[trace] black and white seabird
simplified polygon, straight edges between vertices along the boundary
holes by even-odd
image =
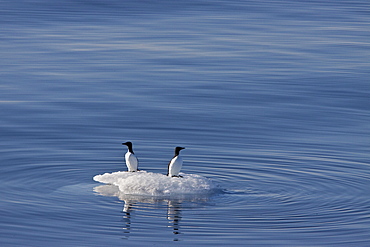
[[[179,154],[179,153],[182,149],[186,149],[183,147],[176,147],[175,150],[175,154],[173,158],[171,160],[168,165],[168,171],[167,176],[172,177],[181,177],[179,174],[180,171],[182,167],[183,162],[182,158]]]
[[[133,151],[132,144],[131,142],[124,142],[126,143],[122,143],[122,145],[126,145],[128,148],[128,150],[126,154],[125,155],[125,159],[127,167],[129,172],[134,172],[138,171],[138,160]]]

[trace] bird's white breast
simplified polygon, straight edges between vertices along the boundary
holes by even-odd
[[[175,156],[171,161],[169,167],[169,175],[170,177],[174,176],[178,176],[179,173],[182,167],[183,161],[181,156]]]
[[[132,172],[133,171],[137,171],[138,165],[138,161],[135,155],[128,151],[125,155],[125,159],[127,167],[128,167],[128,171]]]

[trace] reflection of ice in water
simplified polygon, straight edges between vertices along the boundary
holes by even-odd
[[[124,234],[124,238],[128,240],[131,230],[131,225],[132,221],[131,214],[134,211],[133,208],[139,208],[141,204],[149,204],[155,207],[162,208],[160,205],[167,204],[167,213],[168,227],[172,229],[173,234],[175,235],[173,241],[179,241],[178,236],[181,232],[180,231],[180,226],[182,203],[185,202],[204,202],[208,201],[208,196],[200,195],[186,195],[178,196],[174,198],[168,197],[155,197],[149,196],[131,195],[127,195],[121,192],[117,186],[111,185],[102,185],[94,188],[94,191],[101,195],[106,196],[113,196],[117,197],[124,202],[123,209],[123,220],[124,224],[123,228]]]
[[[125,240],[126,239],[128,239],[131,231],[131,215],[132,207],[135,203],[135,201],[131,200],[129,199],[131,198],[123,198],[124,194],[122,194],[117,186],[111,185],[101,185],[95,187],[94,190],[97,193],[104,196],[110,196],[117,197],[121,200],[124,201],[124,206],[122,211],[123,215],[122,219],[124,223],[124,226],[122,227]]]
[[[94,180],[108,184],[95,187],[94,191],[103,196],[112,196],[117,197],[124,202],[123,208],[124,234],[126,240],[130,234],[132,221],[131,214],[134,208],[138,208],[143,204],[149,204],[155,207],[158,205],[167,205],[167,213],[168,227],[172,228],[174,236],[173,241],[179,241],[178,236],[181,232],[180,221],[182,217],[181,212],[183,203],[202,202],[206,202],[217,187],[208,179],[203,176],[182,174],[184,178],[171,178],[161,174],[142,172],[129,173],[127,172],[118,172],[114,173],[94,176]]]

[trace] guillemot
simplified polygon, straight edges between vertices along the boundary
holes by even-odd
[[[183,162],[182,158],[179,154],[179,153],[182,149],[186,149],[183,147],[176,147],[175,150],[175,154],[173,158],[171,160],[168,165],[168,171],[167,176],[174,177],[183,177],[179,175],[179,173],[181,169]]]
[[[126,145],[128,148],[128,150],[126,154],[125,155],[125,159],[127,167],[129,172],[134,172],[138,171],[138,160],[134,153],[132,146],[132,143],[128,141],[129,142],[122,143],[122,145]]]

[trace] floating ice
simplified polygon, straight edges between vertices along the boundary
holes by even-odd
[[[183,176],[182,178],[174,177],[169,177],[162,174],[143,171],[135,172],[122,172],[106,173],[102,175],[97,175],[92,178],[96,181],[107,184],[111,184],[117,186],[120,192],[124,194],[131,195],[158,196],[163,196],[205,194],[211,193],[211,192],[218,187],[209,179],[199,175],[179,173]]]

